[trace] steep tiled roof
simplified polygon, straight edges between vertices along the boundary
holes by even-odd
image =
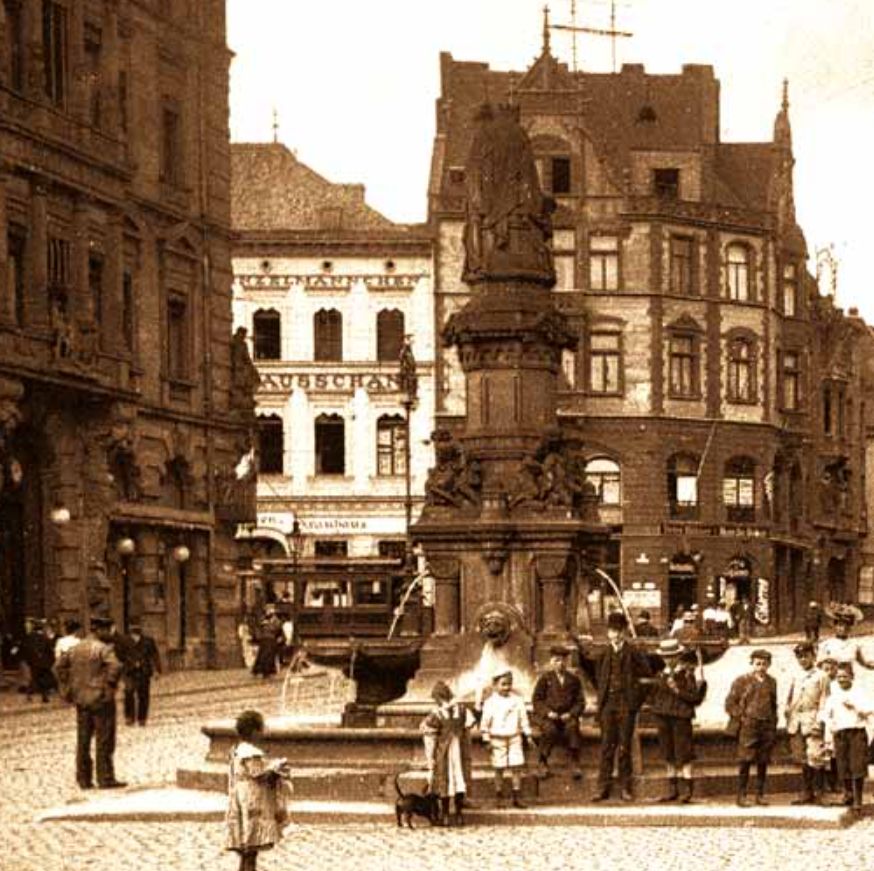
[[[389,229],[396,225],[364,202],[364,185],[332,183],[302,163],[284,145],[277,143],[233,143],[231,147],[231,217],[234,230],[370,230]]]
[[[739,199],[741,205],[747,208],[764,211],[769,207],[769,191],[774,169],[774,146],[769,143],[723,143],[717,148],[715,169],[718,180],[727,188],[728,196]],[[735,202],[724,202],[718,195],[717,189],[717,201],[726,205],[735,205]]]

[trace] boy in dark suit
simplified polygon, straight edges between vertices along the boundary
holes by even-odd
[[[150,686],[152,677],[162,672],[158,649],[153,639],[142,632],[142,625],[138,622],[131,622],[129,634],[122,644],[119,658],[122,660],[124,685],[124,711],[127,725],[133,725],[135,721],[141,726],[145,726],[148,715],[150,699]]]
[[[622,801],[632,801],[632,745],[637,715],[645,695],[644,681],[652,677],[653,669],[646,655],[633,647],[627,638],[627,618],[618,611],[608,615],[607,634],[609,643],[597,665],[597,694],[601,736],[600,759],[597,790],[592,801],[604,801],[610,797],[614,759],[618,755],[618,768]]]
[[[583,711],[585,702],[582,683],[578,677],[567,670],[568,651],[560,646],[553,646],[550,650],[550,668],[538,677],[532,694],[533,718],[541,733],[539,741],[540,766],[538,774],[544,777],[549,776],[548,761],[552,748],[556,743],[565,742],[574,760],[573,778],[581,779],[580,755],[581,739],[579,729],[579,718]]]
[[[772,657],[769,651],[757,648],[751,654],[752,671],[735,679],[726,698],[725,709],[731,719],[737,726],[739,775],[737,799],[738,806],[749,807],[747,794],[751,765],[756,762],[756,805],[768,805],[764,792],[768,766],[776,737],[777,715],[777,687],[775,679],[767,673]]]

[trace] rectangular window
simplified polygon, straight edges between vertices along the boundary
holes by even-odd
[[[605,236],[599,235],[590,237],[589,248],[590,280],[590,289],[598,291],[613,290],[618,289],[619,279],[619,238],[615,236]]]
[[[48,280],[50,287],[55,290],[64,291],[69,289],[71,281],[71,243],[66,239],[55,237],[48,237]]]
[[[315,425],[316,475],[345,475],[345,427],[344,420],[337,415],[332,415],[318,418]]]
[[[122,327],[124,346],[126,350],[132,352],[134,348],[135,332],[135,306],[133,276],[129,270],[125,270],[123,274],[122,293]]]
[[[5,51],[9,59],[9,71],[10,75],[9,84],[12,89],[19,92],[23,91],[24,85],[24,38],[22,8],[22,0],[4,0],[4,8],[6,16],[6,34]]]
[[[24,326],[26,249],[27,245],[26,231],[22,228],[10,224],[7,234],[7,254],[8,260],[7,285],[12,296],[12,312],[15,324],[19,326]]]
[[[571,162],[569,157],[554,157],[551,161],[552,187],[552,193],[557,195],[568,194],[571,192]]]
[[[378,546],[378,555],[383,558],[401,560],[405,559],[406,551],[406,542],[402,540],[379,540],[377,544]]]
[[[188,376],[188,317],[186,301],[178,297],[174,297],[167,301],[167,374],[170,379],[185,380]]]
[[[284,474],[284,429],[282,420],[278,416],[272,415],[268,417],[262,417],[258,419],[258,469],[261,474]]]
[[[103,336],[102,328],[103,322],[103,305],[104,262],[101,256],[92,255],[89,257],[88,274],[89,291],[91,302],[92,314],[97,333],[98,342],[102,348]]]
[[[676,503],[680,506],[686,507],[697,506],[698,502],[698,495],[697,488],[698,480],[696,475],[688,474],[678,473],[676,477]]]
[[[180,183],[182,175],[181,170],[181,131],[180,116],[176,109],[165,105],[162,110],[161,134],[160,171],[160,180],[170,185],[176,186]]]
[[[338,557],[343,558],[348,556],[348,542],[344,540],[318,539],[314,541],[314,555],[317,557]]]
[[[672,293],[687,295],[693,294],[693,239],[678,237],[672,237],[670,243],[670,286]]]
[[[68,61],[67,14],[66,8],[53,0],[43,0],[43,52],[45,67],[44,83],[46,95],[55,106],[63,107],[66,101]]]
[[[589,390],[594,393],[609,394],[620,393],[620,335],[616,333],[591,333],[589,343]]]
[[[801,401],[800,386],[800,358],[798,352],[784,352],[782,372],[783,380],[783,407],[787,410],[799,410]]]
[[[406,471],[406,458],[405,453],[406,431],[404,420],[379,420],[377,428],[377,475],[382,476],[404,475]]]
[[[670,340],[670,364],[669,378],[670,394],[675,397],[682,398],[694,397],[697,393],[697,357],[694,336],[673,336]]]
[[[785,264],[783,268],[783,303],[784,315],[790,317],[794,317],[798,315],[798,279],[797,266],[794,264]]]
[[[128,115],[128,78],[126,70],[120,70],[118,76],[118,102],[119,124],[122,132],[127,133],[129,120]]]
[[[677,168],[661,168],[653,170],[653,188],[656,196],[665,198],[676,199],[679,197],[680,184],[680,170]]]

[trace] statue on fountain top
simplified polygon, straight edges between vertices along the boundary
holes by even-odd
[[[464,237],[466,258],[462,277],[467,284],[516,280],[541,284],[551,288],[556,280],[551,248],[553,199],[542,192],[530,141],[520,124],[517,107],[484,103],[476,115],[477,126],[467,164],[467,201]]]

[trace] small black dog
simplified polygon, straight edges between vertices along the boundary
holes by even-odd
[[[395,775],[395,786],[398,797],[395,804],[397,823],[398,827],[402,827],[404,820],[409,828],[413,829],[412,818],[416,816],[425,818],[432,826],[439,822],[440,810],[438,796],[432,793],[419,794],[402,792],[399,781],[399,775]]]

